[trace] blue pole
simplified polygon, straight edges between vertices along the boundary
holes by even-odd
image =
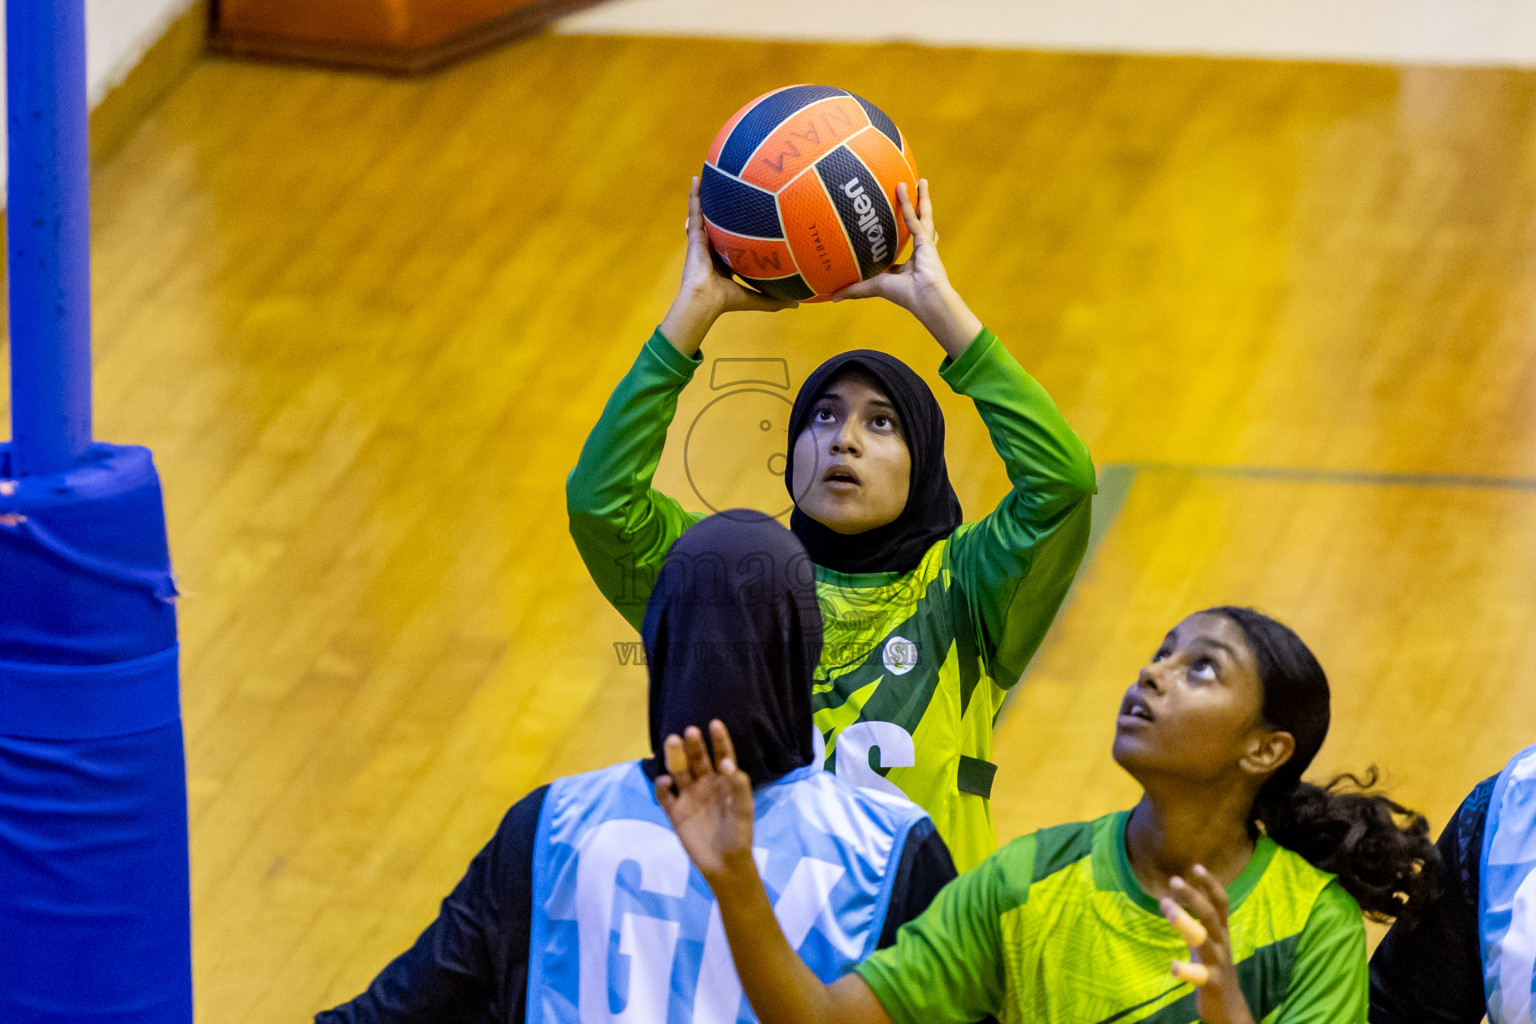
[[[6,46],[9,172],[7,215],[12,409],[11,477],[35,476],[67,471],[79,463],[92,441],[90,338],[89,203],[84,0],[6,0]]]
[[[84,0],[6,0],[9,172],[7,221],[13,440],[0,446],[0,1024],[193,1024],[187,810],[173,583],[159,478],[147,448],[92,443],[90,350],[89,221]]]

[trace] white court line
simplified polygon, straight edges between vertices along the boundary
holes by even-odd
[[[885,42],[902,41],[933,45],[1105,52],[1238,56],[1382,63],[1431,63],[1536,67],[1536,0],[611,0],[562,20],[556,31],[575,34],[618,34],[821,41]]]

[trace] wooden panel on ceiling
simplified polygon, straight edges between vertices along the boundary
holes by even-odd
[[[560,16],[591,5],[598,0],[219,0],[211,44],[216,51],[237,55],[370,68],[391,72],[414,73],[430,70],[491,46],[539,31]]]

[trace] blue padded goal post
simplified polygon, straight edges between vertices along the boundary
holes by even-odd
[[[148,449],[93,443],[91,419],[89,233],[84,0],[6,0],[9,183],[6,215],[12,441],[0,446],[0,1020],[10,1024],[190,1024],[192,1015],[187,811],[175,607],[160,483]]]

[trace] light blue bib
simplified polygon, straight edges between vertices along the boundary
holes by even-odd
[[[1491,1024],[1532,1024],[1536,995],[1536,745],[1519,753],[1499,775],[1489,802],[1480,866],[1479,928],[1488,1014]]]
[[[631,762],[553,782],[544,800],[534,857],[527,1020],[532,1024],[726,1024],[756,1020],[741,991],[715,900],[672,830],[639,763]],[[909,829],[926,815],[912,803],[851,786],[829,774],[807,767],[755,792],[754,855],[777,917],[792,946],[824,982],[834,981],[875,948],[883,926],[895,872]]]

